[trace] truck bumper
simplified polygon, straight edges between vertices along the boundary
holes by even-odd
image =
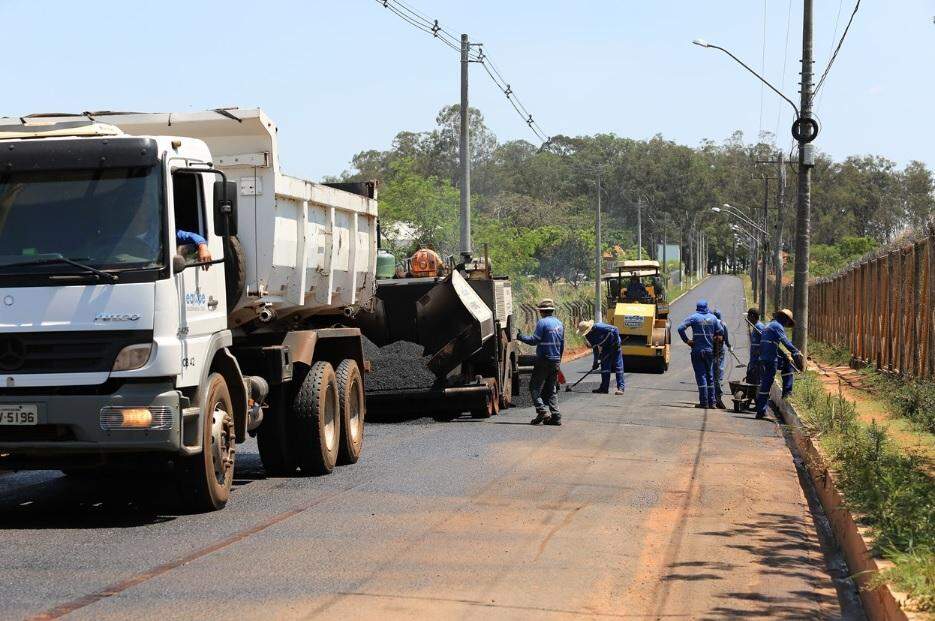
[[[180,395],[171,381],[161,379],[153,382],[120,384],[110,394],[42,394],[31,390],[27,393],[12,395],[0,391],[0,405],[35,406],[37,414],[37,425],[0,425],[0,466],[7,462],[59,456],[105,456],[109,454],[142,453],[180,453],[181,435],[181,410]],[[108,422],[102,423],[102,409],[122,407],[150,409],[159,413],[162,428],[107,429]]]

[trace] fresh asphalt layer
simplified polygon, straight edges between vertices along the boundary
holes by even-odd
[[[773,421],[730,412],[694,409],[695,391],[687,350],[674,336],[671,370],[664,375],[628,374],[626,396],[593,395],[591,377],[561,397],[563,427],[533,427],[531,408],[513,408],[489,420],[368,422],[362,461],[325,477],[267,478],[252,441],[238,448],[236,486],[227,509],[213,514],[177,515],[169,502],[147,498],[147,481],[74,480],[53,472],[21,473],[0,477],[0,616],[4,618],[132,619],[329,618],[530,618],[723,619],[727,618],[824,619],[858,618],[829,567],[817,526],[780,429]],[[701,295],[724,312],[739,357],[746,359],[748,341],[742,326],[742,288],[735,277],[713,277],[672,306],[673,325],[690,312]],[[590,365],[587,357],[564,368],[571,381]],[[744,372],[727,365],[735,378]]]

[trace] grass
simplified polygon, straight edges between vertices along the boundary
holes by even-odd
[[[793,398],[808,433],[816,438],[834,472],[837,485],[850,507],[871,530],[874,550],[895,564],[895,568],[884,573],[878,579],[890,582],[899,590],[909,593],[920,610],[935,612],[935,553],[935,480],[927,473],[924,462],[917,456],[904,452],[889,436],[885,427],[873,422],[866,424],[859,419],[856,406],[841,395],[827,394],[816,373],[808,372],[797,383]]]

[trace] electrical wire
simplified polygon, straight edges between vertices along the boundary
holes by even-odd
[[[760,74],[765,76],[767,40],[767,19],[768,13],[766,0],[763,1],[763,22],[762,43],[761,66]],[[762,135],[764,130],[763,124],[765,95],[765,86],[761,81],[760,88],[760,105],[759,128],[759,134]]]
[[[788,55],[791,27],[792,0],[789,0],[787,16],[787,23],[785,45],[783,57],[783,66],[779,90],[784,90],[784,86],[787,68]],[[777,115],[776,130],[775,134],[778,138],[779,129],[784,108],[781,105]]]
[[[860,6],[860,0],[856,0],[854,8],[842,34],[826,67],[813,92],[812,96],[820,90],[831,69],[833,64],[836,59]]]
[[[535,120],[533,116],[518,98],[511,85],[505,78],[481,46],[477,46],[477,50],[471,49],[468,53],[469,61],[480,64],[498,89],[504,94],[511,105],[523,121],[542,143],[548,143],[549,137]],[[432,19],[402,0],[374,0],[379,4],[393,13],[412,26],[438,39],[448,47],[460,53],[461,49],[460,39],[439,24],[438,20]]]
[[[831,44],[829,48],[829,59],[834,50],[834,43],[837,38],[840,22],[840,18],[842,13],[844,0],[839,0],[839,7],[836,16],[833,33],[831,39]],[[813,106],[813,109],[817,109],[820,106],[822,98],[822,94],[819,94],[816,102]]]

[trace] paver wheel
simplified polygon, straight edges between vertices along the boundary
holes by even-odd
[[[229,497],[233,479],[235,456],[235,435],[232,402],[227,384],[223,376],[213,372],[208,378],[204,396],[201,401],[203,433],[203,449],[201,454],[185,457],[180,460],[178,478],[179,491],[186,508],[196,512],[213,511],[224,507]]]
[[[360,456],[362,449],[366,409],[364,395],[363,379],[356,361],[347,359],[342,361],[335,372],[339,399],[341,427],[341,439],[338,460],[338,465],[346,465],[356,463]]]
[[[340,446],[340,435],[341,423],[338,387],[334,370],[329,362],[320,361],[313,363],[295,393],[292,404],[292,416],[296,426],[295,438],[299,467],[303,473],[315,475],[329,474],[336,464]]]

